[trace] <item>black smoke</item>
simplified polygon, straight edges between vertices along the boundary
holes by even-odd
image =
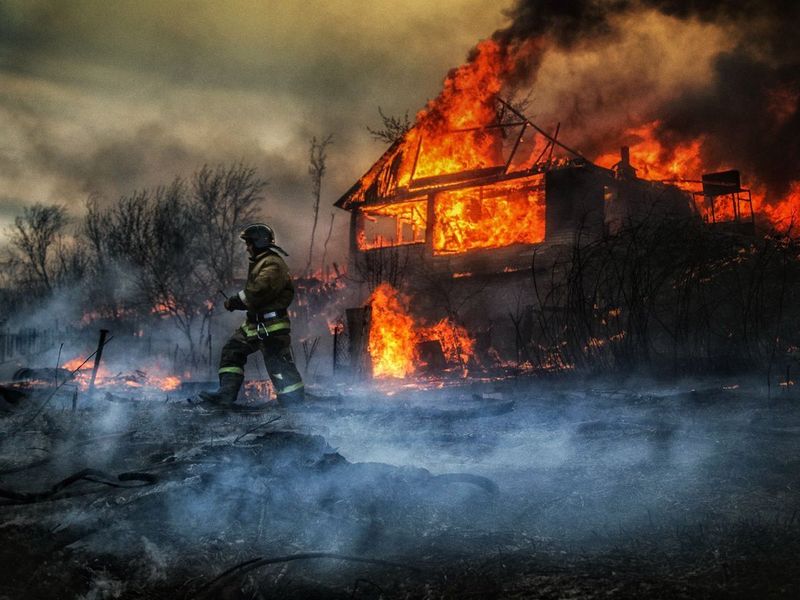
[[[702,155],[706,167],[732,166],[764,185],[770,201],[780,198],[800,176],[800,39],[795,30],[800,18],[800,3],[788,0],[749,1],[715,0],[588,0],[570,1],[548,0],[519,0],[507,13],[512,23],[494,34],[494,39],[510,47],[518,46],[523,40],[536,40],[548,47],[563,51],[611,43],[626,32],[620,30],[621,17],[635,17],[654,11],[675,19],[717,25],[725,29],[736,42],[734,47],[720,52],[715,58],[711,77],[701,85],[659,98],[643,116],[649,121],[658,120],[657,137],[666,145],[703,138]],[[630,85],[633,78],[618,83],[619,90],[601,90],[597,93],[609,97],[638,91]],[[574,116],[566,104],[559,118],[568,123]],[[620,122],[618,132],[643,124],[639,122]],[[609,139],[603,151],[607,151],[619,145],[621,139]],[[583,114],[579,120],[590,121],[592,116]],[[687,63],[692,60],[691,53],[687,53]]]

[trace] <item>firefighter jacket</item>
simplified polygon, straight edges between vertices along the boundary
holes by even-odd
[[[250,259],[247,281],[245,287],[239,294],[239,298],[244,302],[248,312],[248,320],[251,320],[251,314],[265,313],[287,309],[294,297],[294,287],[285,261],[275,252],[268,250]]]

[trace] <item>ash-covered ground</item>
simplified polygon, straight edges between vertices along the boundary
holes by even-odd
[[[187,405],[185,395],[95,394],[93,400],[82,396],[73,412],[70,395],[61,391],[33,418],[51,392],[44,391],[8,404],[1,418],[0,598],[712,598],[795,597],[800,596],[800,414],[797,394],[738,381],[695,381],[675,384],[584,382],[520,379],[431,390],[398,387],[392,394],[366,387],[315,389],[317,397],[297,409],[244,412],[206,411]]]

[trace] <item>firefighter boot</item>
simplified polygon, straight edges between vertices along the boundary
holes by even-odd
[[[237,373],[221,373],[219,376],[220,383],[219,388],[216,392],[201,392],[197,395],[203,400],[215,404],[223,406],[231,406],[237,399],[239,390],[244,380],[244,376]]]
[[[277,398],[279,405],[283,407],[293,407],[304,403],[305,397],[305,392],[302,386],[290,392],[278,394]]]

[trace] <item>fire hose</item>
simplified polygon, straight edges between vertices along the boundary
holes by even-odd
[[[98,483],[116,488],[135,488],[153,485],[158,481],[158,477],[154,474],[142,472],[125,472],[114,476],[99,470],[86,468],[75,473],[53,485],[49,490],[38,492],[19,492],[0,488],[0,498],[5,498],[11,501],[3,505],[26,504],[39,502],[52,499],[66,488],[82,480]],[[133,485],[127,482],[142,482]]]
[[[199,588],[196,593],[198,598],[217,597],[216,591],[227,581],[233,577],[239,577],[263,566],[300,560],[317,559],[330,559],[369,564],[394,568],[407,569],[414,572],[421,572],[420,568],[410,565],[386,560],[347,555],[330,552],[305,552],[286,556],[263,558],[259,557],[242,562],[228,569]]]

